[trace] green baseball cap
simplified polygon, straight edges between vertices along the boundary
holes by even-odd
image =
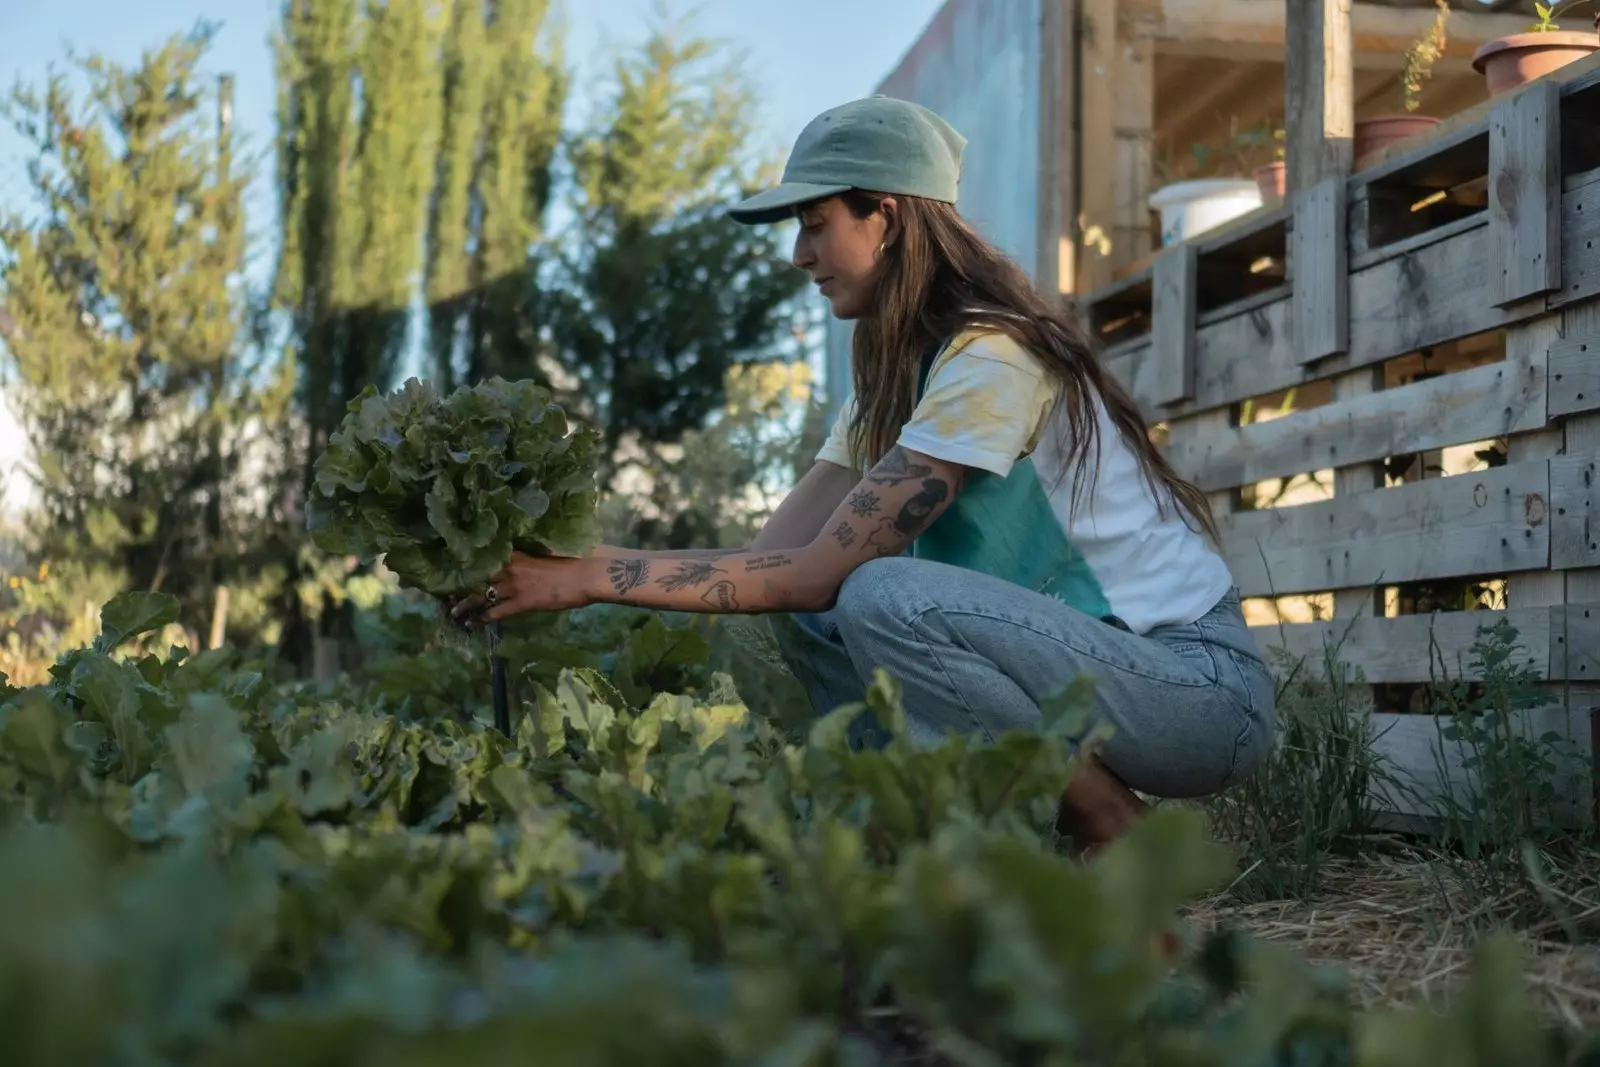
[[[774,223],[792,217],[797,206],[857,188],[956,203],[966,140],[933,111],[914,103],[881,95],[857,100],[827,110],[808,123],[796,140],[780,183],[733,206],[727,213],[737,222],[748,225]]]

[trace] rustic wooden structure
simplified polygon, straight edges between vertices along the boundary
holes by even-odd
[[[1056,92],[1063,94],[1059,175],[1064,214],[1073,238],[1062,251],[1074,260],[1064,291],[1088,292],[1108,284],[1131,266],[1143,264],[1156,246],[1147,202],[1151,192],[1166,180],[1216,176],[1249,177],[1251,166],[1272,160],[1271,144],[1229,150],[1230,132],[1275,127],[1302,133],[1305,128],[1285,105],[1285,56],[1296,43],[1286,13],[1300,4],[1283,0],[1055,0],[1061,10],[1076,14],[1060,21],[1073,32],[1062,48]],[[1347,88],[1352,116],[1357,120],[1401,112],[1405,55],[1435,19],[1430,0],[1354,0],[1348,4]],[[1419,114],[1443,118],[1487,100],[1484,78],[1470,67],[1471,54],[1484,43],[1525,29],[1532,20],[1532,0],[1486,6],[1471,0],[1453,0],[1446,47],[1419,88]],[[1206,159],[1195,158],[1196,147],[1206,149]]]
[[[1283,88],[1290,125],[1288,200],[1174,247],[1081,298],[1113,374],[1136,394],[1177,468],[1213,495],[1231,568],[1258,613],[1300,597],[1300,620],[1260,626],[1261,643],[1318,659],[1328,642],[1341,642],[1340,659],[1373,683],[1381,746],[1422,790],[1439,788],[1436,755],[1458,760],[1431,717],[1407,710],[1405,687],[1434,680],[1442,667],[1456,677],[1479,627],[1504,617],[1516,627],[1525,660],[1549,686],[1558,702],[1522,724],[1540,733],[1555,729],[1591,758],[1600,693],[1600,307],[1600,55],[1510,95],[1468,108],[1353,174],[1350,149],[1356,95],[1349,0],[1292,0],[1283,31],[1254,44],[1287,46]],[[1163,10],[1166,28],[1191,0],[1083,0],[1110,3],[1123,19],[1146,3]],[[1267,498],[1293,477],[1314,489],[1308,502],[1276,507]],[[1481,610],[1437,611],[1440,596],[1460,598],[1473,585]],[[1209,12],[1259,10],[1256,0],[1192,0]],[[1573,794],[1573,817],[1590,817],[1590,797]],[[1107,63],[1134,62],[1122,51]]]

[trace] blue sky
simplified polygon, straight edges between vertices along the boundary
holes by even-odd
[[[693,16],[698,31],[727,41],[747,54],[749,71],[762,100],[759,145],[780,158],[807,119],[820,110],[872,91],[931,19],[942,0],[672,0],[670,11]],[[282,0],[51,0],[47,3],[10,0],[0,18],[0,85],[9,90],[14,78],[37,84],[45,77],[50,63],[62,61],[66,44],[82,52],[99,51],[118,61],[136,62],[140,51],[204,19],[222,23],[208,63],[215,72],[232,72],[236,78],[236,123],[256,149],[269,145],[274,92],[268,39]],[[569,27],[568,50],[581,85],[603,71],[610,53],[638,41],[656,0],[562,0]],[[25,190],[19,167],[21,145],[9,127],[0,130],[0,202],[8,202]]]
[[[726,41],[745,54],[749,73],[761,100],[756,148],[780,160],[805,122],[820,110],[872,92],[935,15],[943,0],[672,0],[672,13],[692,15],[696,31]],[[265,151],[271,143],[274,90],[268,40],[282,0],[0,0],[0,67],[0,91],[8,91],[16,80],[40,85],[52,64],[63,62],[67,45],[82,53],[98,52],[120,62],[135,63],[141,51],[204,20],[222,23],[207,60],[213,73],[231,72],[236,78],[236,127],[253,150]],[[657,0],[559,0],[566,7],[568,53],[581,87],[605,71],[609,55],[638,42]],[[0,206],[9,206],[27,191],[22,166],[24,146],[8,126],[0,124]],[[27,491],[10,474],[25,444],[0,395],[0,486],[11,482],[11,508],[22,503]],[[252,234],[270,237],[272,203],[270,187],[260,180],[248,203]],[[271,241],[258,241],[251,276],[258,281],[270,275]]]

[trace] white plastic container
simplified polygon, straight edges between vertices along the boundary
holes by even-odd
[[[1161,214],[1161,243],[1163,247],[1175,244],[1258,209],[1262,206],[1261,192],[1253,179],[1208,179],[1175,183],[1156,190],[1149,198],[1149,206]]]

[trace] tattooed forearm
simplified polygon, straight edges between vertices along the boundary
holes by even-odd
[[[764,555],[752,556],[746,560],[744,569],[747,573],[784,567],[792,565],[793,559],[789,553],[773,553]]]
[[[854,528],[847,522],[840,522],[832,532],[832,536],[842,547],[847,548],[854,544],[857,539],[857,534]]]
[[[854,515],[858,517],[868,517],[877,513],[881,510],[881,501],[879,496],[869,490],[862,489],[854,492],[849,498],[848,503]]]
[[[880,520],[877,528],[871,532],[862,546],[864,550],[869,548],[878,558],[897,554],[903,550],[905,537],[898,529],[896,520],[885,517]]]
[[[933,473],[932,468],[926,465],[912,462],[903,448],[896,444],[867,475],[867,479],[876,484],[893,487],[906,481],[925,478]]]
[[[716,583],[702,596],[701,600],[719,612],[739,611],[739,604],[736,595],[735,584],[731,581],[724,580]]]
[[[647,560],[639,558],[621,558],[610,561],[607,572],[614,589],[618,595],[626,594],[644,583],[649,577],[649,565]]]
[[[894,521],[895,528],[903,535],[912,536],[920,533],[933,511],[949,497],[949,488],[944,480],[930,477],[923,480],[921,489],[904,504]]]
[[[659,579],[655,584],[668,591],[677,591],[688,588],[701,586],[712,580],[713,576],[725,572],[709,561],[698,560],[681,563],[670,573]]]

